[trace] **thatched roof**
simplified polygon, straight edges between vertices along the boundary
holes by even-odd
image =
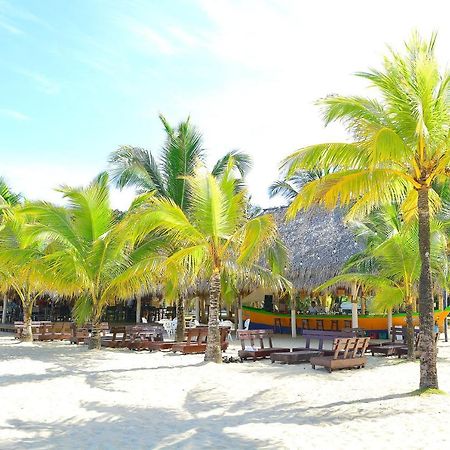
[[[288,250],[290,259],[287,276],[297,289],[311,290],[339,273],[348,258],[361,250],[361,246],[356,242],[352,233],[343,220],[344,212],[339,209],[328,211],[320,207],[315,207],[307,211],[300,211],[295,219],[289,222],[284,221],[287,207],[270,208],[263,212],[273,214],[278,225],[280,235]]]

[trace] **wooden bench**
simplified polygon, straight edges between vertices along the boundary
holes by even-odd
[[[273,347],[272,340],[273,330],[238,330],[238,337],[240,340],[242,349],[237,352],[242,361],[251,358],[256,362],[256,359],[270,357],[271,353],[290,352],[290,348],[277,348]],[[259,341],[259,347],[255,347],[255,341]],[[268,346],[264,344],[265,338],[268,342]],[[250,345],[246,345],[247,340]]]
[[[329,356],[324,356],[312,357],[310,360],[313,370],[317,366],[323,366],[330,372],[335,369],[352,368],[360,368],[365,366],[367,359],[364,355],[370,338],[339,338],[336,343],[333,355]]]

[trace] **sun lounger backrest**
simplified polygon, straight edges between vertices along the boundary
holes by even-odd
[[[334,352],[333,359],[344,358],[342,359],[353,358],[363,356],[367,348],[370,338],[340,338],[336,339],[334,344],[335,346]]]
[[[253,347],[255,346],[255,339],[259,340],[259,344],[261,349],[267,348],[264,344],[264,338],[267,338],[269,344],[269,348],[273,348],[272,338],[273,330],[240,330],[238,332],[238,336],[241,342],[241,346],[244,351],[245,349],[245,340],[250,341],[250,346]]]

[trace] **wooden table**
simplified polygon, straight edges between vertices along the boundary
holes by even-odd
[[[287,364],[296,364],[304,362],[309,362],[310,358],[314,356],[320,356],[324,353],[320,351],[306,350],[298,351],[280,353],[271,353],[270,358],[272,363],[276,362],[281,362]]]

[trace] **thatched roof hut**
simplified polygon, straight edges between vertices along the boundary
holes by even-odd
[[[344,212],[339,209],[328,211],[320,207],[314,207],[306,211],[299,212],[295,219],[289,222],[284,221],[287,207],[270,208],[264,211],[273,215],[278,225],[280,235],[288,250],[289,254],[290,265],[286,275],[298,290],[311,290],[341,272],[343,266],[347,259],[362,249],[360,245],[356,242],[352,233],[343,220]]]

